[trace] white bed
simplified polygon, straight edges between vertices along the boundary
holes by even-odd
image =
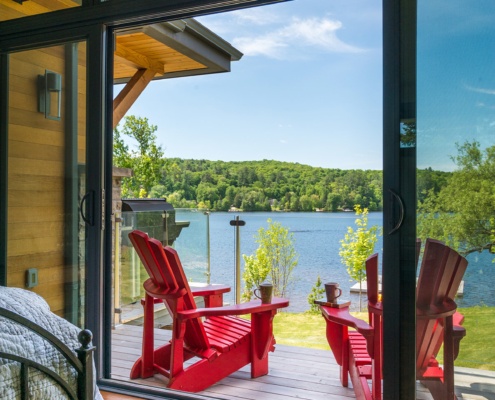
[[[53,345],[38,334],[14,321],[4,317],[0,316],[0,353],[6,353],[34,361],[51,370],[61,377],[77,394],[77,375],[76,371]],[[74,350],[81,347],[77,336],[81,330],[67,321],[53,314],[45,300],[33,292],[17,288],[0,287],[0,307],[12,312],[33,322],[54,335],[76,354]],[[29,368],[28,387],[27,398],[34,400],[54,400],[71,398],[63,390],[42,372],[33,368]],[[20,363],[0,357],[0,400],[21,400],[21,367]],[[103,400],[95,384],[92,383],[93,396],[89,395],[87,399]]]

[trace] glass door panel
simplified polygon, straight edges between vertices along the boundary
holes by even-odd
[[[9,57],[8,179],[7,236],[7,285],[29,289],[41,295],[49,304],[53,312],[80,326],[84,323],[85,240],[86,228],[78,207],[86,191],[85,173],[86,169],[86,42],[79,42],[13,53]]]
[[[417,180],[418,212],[417,227],[418,235],[424,241],[428,236],[445,242],[466,257],[469,263],[456,299],[459,309],[465,316],[466,337],[462,340],[460,354],[455,363],[456,367],[467,367],[495,370],[495,358],[491,352],[481,350],[470,352],[479,337],[488,338],[495,333],[494,325],[488,323],[495,315],[491,308],[495,305],[494,287],[495,279],[494,255],[495,229],[495,69],[495,27],[493,23],[495,4],[486,1],[478,2],[459,1],[446,7],[444,1],[418,1],[417,80]]]

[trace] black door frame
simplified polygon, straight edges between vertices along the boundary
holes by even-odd
[[[401,144],[401,126],[405,123],[416,123],[416,0],[383,0],[383,65],[384,70],[383,93],[384,100],[383,107],[383,200],[384,204],[383,239],[383,305],[384,311],[383,348],[384,379],[383,396],[384,400],[412,400],[416,398],[416,319],[415,302],[416,280],[416,260],[415,254],[416,232],[416,150],[415,146]]]
[[[87,263],[90,267],[87,276],[87,326],[94,331],[96,344],[104,349],[97,365],[103,385],[125,388],[130,387],[109,379],[109,346],[101,346],[109,343],[112,306],[109,276],[111,272],[111,201],[104,202],[104,190],[111,197],[112,137],[111,116],[112,108],[112,80],[110,72],[112,63],[112,39],[107,26],[120,26],[137,22],[149,23],[275,3],[284,0],[170,0],[166,2],[153,0],[111,0],[104,2],[84,2],[83,6],[0,23],[0,200],[7,200],[6,174],[8,93],[8,52],[52,44],[80,39],[88,40],[88,77],[87,140],[88,157],[87,162],[88,190],[93,191],[94,224],[88,228]],[[384,93],[384,257],[383,261],[385,326],[384,333],[384,399],[415,399],[415,334],[415,313],[413,309],[415,289],[415,264],[415,149],[400,149],[400,122],[415,117],[415,78],[415,55],[416,33],[416,0],[383,0]],[[6,221],[6,201],[0,207],[0,284],[5,283]],[[177,394],[177,398],[195,398],[190,395]]]
[[[102,230],[101,195],[104,183],[102,154],[103,148],[103,122],[107,113],[103,108],[104,96],[101,89],[102,76],[101,59],[105,56],[104,46],[99,45],[104,37],[104,32],[99,25],[77,30],[66,30],[42,34],[34,32],[23,40],[3,41],[0,56],[1,63],[0,68],[0,148],[1,157],[0,166],[1,181],[0,186],[0,197],[2,205],[0,209],[0,285],[7,285],[6,244],[7,240],[8,158],[8,107],[9,85],[9,53],[43,47],[59,45],[71,42],[84,41],[89,49],[98,47],[100,51],[87,53],[87,93],[86,116],[87,120],[86,129],[86,188],[92,199],[90,205],[92,212],[93,223],[86,225],[86,280],[93,283],[86,286],[85,301],[85,325],[94,333],[94,342],[99,342],[101,338],[101,332],[99,320],[101,305],[99,300],[102,294],[101,283],[103,279],[100,259],[102,255]]]

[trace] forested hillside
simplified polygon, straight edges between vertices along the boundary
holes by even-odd
[[[114,166],[130,168],[134,171],[134,176],[123,181],[123,196],[128,198],[137,197],[165,198],[177,208],[207,208],[211,210],[226,211],[233,207],[247,211],[268,211],[275,210],[298,211],[328,211],[353,210],[356,204],[371,211],[382,210],[382,172],[375,170],[348,170],[321,168],[294,163],[269,160],[234,162],[165,158],[162,149],[154,143],[156,127],[148,124],[147,119],[126,116],[126,123],[120,132],[117,128],[114,133]],[[450,174],[429,170],[418,171],[418,193],[420,198],[431,190],[436,194],[445,184]],[[121,134],[133,137],[138,143],[138,151],[130,151]]]
[[[174,158],[165,160],[163,180],[150,191],[150,197],[165,197],[176,206],[183,207],[188,205],[187,201],[194,201],[193,207],[198,206],[216,210],[227,210],[232,207],[240,208],[245,211],[268,211],[273,210],[312,211],[316,209],[324,209],[330,211],[336,211],[340,209],[353,208],[354,204],[359,204],[372,210],[379,210],[381,206],[381,171],[345,170],[317,168],[299,164],[267,160],[243,162],[232,162],[197,160],[183,160]]]

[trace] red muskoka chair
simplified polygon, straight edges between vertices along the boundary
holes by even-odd
[[[458,356],[460,341],[467,333],[461,325],[464,317],[456,311],[457,306],[454,299],[467,266],[467,260],[449,247],[436,240],[427,239],[416,291],[416,378],[427,387],[435,400],[447,400],[456,399],[454,392],[454,361]],[[319,306],[327,324],[327,339],[337,362],[341,367],[341,382],[343,386],[348,387],[348,376],[350,376],[357,399],[381,399],[382,359],[382,349],[384,345],[382,337],[382,305],[378,295],[378,255],[374,254],[366,262],[369,324],[350,315],[348,308],[336,308]],[[436,359],[442,344],[444,368],[440,367]],[[348,327],[356,329],[349,332]]]
[[[229,287],[212,285],[191,291],[176,251],[169,247],[163,247],[159,241],[148,237],[146,233],[136,230],[128,235],[150,278],[144,282],[145,296],[143,301],[144,315],[142,354],[132,368],[130,378],[147,378],[159,373],[169,378],[168,388],[194,392],[203,390],[251,362],[251,375],[253,378],[268,374],[268,351],[274,351],[275,340],[272,331],[272,320],[278,309],[289,306],[288,300],[274,297],[270,304],[263,304],[258,300],[232,306],[221,307],[223,293],[229,291]],[[173,319],[172,338],[170,342],[156,348],[154,346],[154,303],[163,301]],[[196,308],[194,296],[204,296],[206,308]],[[251,314],[251,321],[236,317],[245,314]],[[197,361],[185,366],[184,362],[197,356]]]

